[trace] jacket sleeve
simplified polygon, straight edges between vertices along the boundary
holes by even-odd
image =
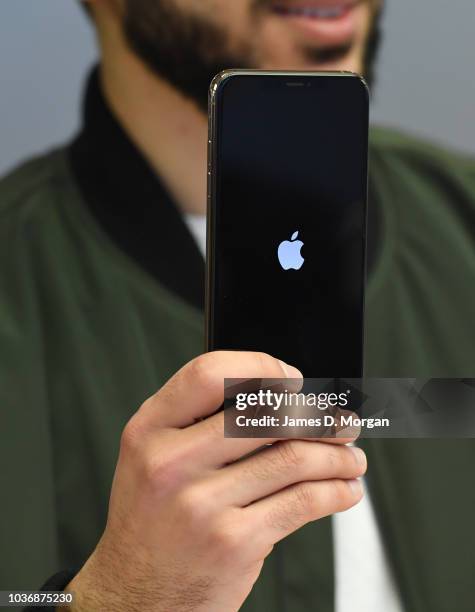
[[[40,591],[45,592],[63,591],[75,576],[76,571],[70,570],[64,570],[54,575],[41,587]],[[42,607],[32,606],[25,608],[23,612],[56,612],[56,607]]]
[[[63,565],[59,556],[55,482],[55,468],[48,384],[44,355],[44,341],[38,323],[38,312],[35,301],[35,280],[21,246],[27,239],[22,235],[26,230],[2,218],[0,224],[0,492],[1,499],[0,524],[0,590],[34,590]]]

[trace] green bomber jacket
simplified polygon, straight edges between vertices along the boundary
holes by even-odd
[[[79,568],[92,551],[104,528],[110,489],[122,429],[135,410],[183,364],[203,351],[203,260],[169,195],[108,110],[95,79],[91,79],[86,97],[84,127],[73,143],[24,164],[0,182],[0,446],[2,498],[0,506],[0,589],[36,589],[57,570]],[[372,128],[370,140],[370,261],[367,291],[365,355],[367,375],[377,377],[472,377],[475,365],[475,163],[470,158],[391,130]],[[473,440],[371,440],[362,441],[368,456],[369,469],[367,479],[382,537],[407,612],[467,612],[474,609],[475,581],[475,480],[475,444]],[[331,520],[326,519],[309,525],[276,546],[243,609],[249,611],[333,612],[334,586]]]

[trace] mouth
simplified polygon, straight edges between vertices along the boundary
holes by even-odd
[[[306,37],[311,37],[313,41],[323,45],[344,44],[351,42],[356,35],[361,22],[361,13],[358,9],[364,4],[364,0],[276,0],[270,8],[273,14],[301,32]]]
[[[324,1],[318,4],[313,4],[309,1],[307,5],[288,5],[277,3],[272,7],[274,13],[285,17],[306,17],[312,19],[319,19],[328,20],[339,19],[352,10],[358,2],[345,3],[341,2],[334,4]]]

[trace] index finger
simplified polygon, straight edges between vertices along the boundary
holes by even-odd
[[[186,446],[193,446],[194,451],[200,458],[201,464],[211,468],[221,467],[239,460],[278,441],[283,438],[233,438],[224,436],[224,413],[220,412],[184,430],[180,435],[181,442]],[[330,444],[343,445],[355,442],[359,434],[359,430],[352,431],[346,431],[341,437],[315,438],[299,438],[309,442],[321,442]]]
[[[273,378],[302,380],[302,374],[295,368],[265,353],[228,351],[220,351],[202,355],[194,359],[182,368],[153,396],[144,403],[140,410],[141,416],[150,426],[166,428],[185,428],[216,412],[224,401],[224,379],[260,379]]]

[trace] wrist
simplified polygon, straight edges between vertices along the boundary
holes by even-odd
[[[71,604],[67,606],[57,607],[56,612],[87,612],[94,612],[106,609],[101,602],[100,591],[93,587],[90,580],[84,580],[84,573],[82,569],[69,583],[64,589],[64,592],[73,595],[73,600]]]
[[[64,589],[64,593],[72,593],[74,602],[68,607],[57,608],[56,612],[103,612],[107,610],[127,610],[127,612],[145,612],[158,610],[155,600],[153,606],[146,605],[150,600],[146,588],[141,589],[138,585],[142,585],[143,581],[131,575],[122,567],[118,567],[115,558],[103,551],[100,542],[98,547],[75,577],[69,583]]]
[[[116,599],[110,591],[108,587],[109,581],[102,575],[104,568],[97,563],[94,553],[79,572],[72,579],[63,590],[66,593],[70,593],[73,597],[73,601],[70,605],[57,608],[56,612],[101,612],[113,608],[113,603]],[[132,608],[131,612],[135,612]]]

